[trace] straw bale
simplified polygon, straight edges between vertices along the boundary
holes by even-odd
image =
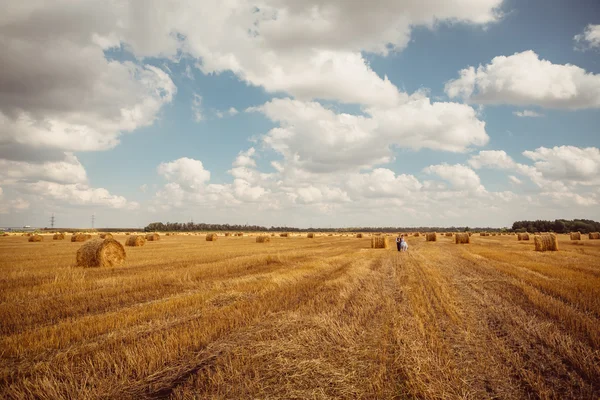
[[[84,267],[112,267],[121,265],[125,261],[126,255],[124,248],[121,243],[113,239],[107,238],[109,239],[94,239],[87,242],[78,249],[76,257],[77,266]]]
[[[470,237],[468,233],[457,233],[455,236],[455,244],[469,244],[470,242]]]
[[[535,251],[558,251],[558,241],[556,235],[552,234],[545,234],[541,235],[535,235],[534,237]]]
[[[139,235],[131,235],[127,238],[126,245],[127,246],[135,247],[139,247],[143,246],[146,242],[146,240],[143,236]]]
[[[385,236],[375,236],[371,238],[371,248],[375,248],[376,249],[380,248],[387,249],[389,246],[388,242],[388,238]]]

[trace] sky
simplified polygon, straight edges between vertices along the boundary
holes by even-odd
[[[410,226],[509,226],[518,219],[600,218],[600,4],[595,0],[562,1],[554,0],[406,0],[302,0],[164,0],[32,0],[24,2],[0,0],[0,172],[0,226],[48,226],[54,213],[56,227],[90,228],[93,214],[96,227],[143,227],[152,222],[196,222],[308,227]]]

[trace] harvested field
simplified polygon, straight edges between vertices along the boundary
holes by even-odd
[[[418,237],[408,237],[409,252],[371,248],[371,239],[324,235],[313,241],[305,237],[275,238],[266,245],[256,244],[256,237],[222,237],[216,242],[207,242],[203,237],[182,235],[134,249],[127,248],[127,260],[120,268],[75,268],[76,247],[71,242],[47,240],[33,246],[21,237],[13,236],[0,239],[0,398],[147,399],[251,399],[256,398],[341,399],[450,399],[599,398],[600,389],[600,240],[584,240],[572,245],[569,235],[559,236],[560,252],[535,252],[533,241],[516,241],[513,236],[471,237],[469,246],[456,246],[453,240],[426,241]],[[127,236],[118,234],[113,238],[123,244]]]

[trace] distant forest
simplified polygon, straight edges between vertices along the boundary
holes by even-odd
[[[516,232],[550,232],[561,233],[576,232],[578,231],[582,233],[599,232],[600,230],[600,223],[592,220],[582,219],[567,220],[563,219],[558,219],[553,221],[547,220],[523,221],[517,221],[513,223],[512,230]]]
[[[522,232],[548,232],[565,233],[575,231],[583,233],[596,232],[600,231],[600,223],[592,220],[581,219],[569,220],[560,219],[553,221],[538,220],[534,221],[518,221],[513,223],[512,229],[502,228],[478,227],[471,228],[467,227],[359,227],[337,228],[299,228],[280,226],[267,227],[256,225],[242,225],[195,223],[170,223],[154,222],[145,227],[145,231],[149,232],[162,231],[241,231],[250,232],[254,231],[297,232],[369,232],[411,232],[418,231],[423,232],[427,231],[444,232],[471,231],[503,232],[507,231]]]

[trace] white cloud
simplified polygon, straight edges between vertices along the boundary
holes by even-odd
[[[509,179],[513,184],[520,185],[523,183],[520,179],[513,175],[511,175],[510,174]]]
[[[422,171],[429,174],[434,174],[447,181],[451,184],[454,189],[471,191],[480,193],[484,193],[486,192],[477,173],[467,166],[459,164],[452,165],[444,164],[434,165],[427,167]]]
[[[279,125],[267,133],[262,139],[265,145],[283,155],[287,165],[313,172],[331,172],[337,170],[356,170],[390,162],[393,157],[391,146],[416,149],[425,148],[457,152],[464,152],[472,146],[478,146],[487,143],[488,137],[485,131],[485,123],[477,119],[475,110],[468,106],[452,103],[431,103],[428,98],[416,94],[407,99],[405,103],[392,108],[367,108],[365,116],[341,113],[337,114],[316,102],[305,102],[289,99],[275,99],[251,110],[260,112]]]
[[[552,148],[541,147],[533,151],[526,151],[522,154],[534,161],[534,166],[546,179],[585,184],[600,184],[600,149],[594,147],[580,148],[573,146],[557,146]]]
[[[182,53],[198,60],[198,66],[205,74],[231,71],[248,83],[261,86],[270,92],[284,91],[302,100],[321,98],[375,105],[393,105],[398,95],[396,87],[385,78],[375,74],[361,55],[363,51],[385,55],[392,51],[400,51],[408,44],[412,28],[419,26],[432,28],[441,23],[460,23],[482,25],[495,22],[502,16],[498,9],[503,0],[469,0],[402,2],[391,0],[378,0],[373,2],[312,0],[300,2],[289,0],[241,0],[189,2],[184,0],[140,2],[126,1],[112,3],[94,0],[77,4],[52,1],[33,3],[26,6],[4,5],[5,24],[12,23],[15,34],[38,40],[56,37],[75,44],[72,48],[64,49],[59,53],[82,57],[77,64],[70,59],[63,60],[65,77],[72,72],[74,64],[82,66],[73,76],[78,77],[90,58],[86,51],[102,58],[96,68],[107,63],[96,49],[107,49],[121,45],[139,57],[167,57],[175,59]],[[63,10],[59,17],[53,12],[57,9]],[[17,51],[6,51],[8,57]]]
[[[583,192],[587,190],[583,186],[591,186],[600,185],[600,150],[594,147],[580,148],[573,146],[557,146],[552,149],[541,147],[533,151],[524,151],[522,155],[534,161],[533,166],[515,162],[505,151],[482,151],[477,155],[471,157],[469,163],[474,169],[485,168],[491,168],[514,171],[519,174],[530,178],[533,183],[544,192],[565,193],[574,191]],[[513,178],[509,177],[513,182],[518,183]]]
[[[522,111],[517,111],[513,112],[513,114],[519,117],[542,117],[545,115],[531,110],[524,110]]]
[[[421,191],[423,186],[415,176],[405,174],[397,175],[391,170],[383,168],[378,168],[368,173],[358,174],[350,174],[347,179],[347,186],[354,197],[361,196],[369,198],[394,198],[403,199],[414,195]]]
[[[12,200],[0,202],[0,214],[19,213],[28,210],[30,207],[31,203],[20,197]]]
[[[40,181],[32,183],[26,184],[20,188],[23,192],[38,196],[45,200],[51,199],[60,201],[62,203],[77,206],[103,206],[118,209],[135,209],[139,207],[139,203],[127,201],[125,197],[110,194],[109,191],[103,188],[92,188],[85,184],[62,184],[54,182]]]
[[[596,25],[590,24],[584,29],[583,33],[574,36],[574,40],[576,43],[576,49],[583,49],[583,50],[591,48],[600,48],[600,24]]]
[[[196,93],[194,93],[192,101],[192,107],[191,105],[193,115],[196,122],[201,122],[204,118],[204,112],[202,106],[202,96],[201,96]]]
[[[21,161],[12,161],[0,159],[0,182],[2,182],[14,184],[20,182],[43,180],[61,183],[85,183],[87,179],[86,171],[74,155],[67,153],[63,161],[51,161],[39,163],[33,163]]]
[[[177,183],[181,187],[186,190],[193,191],[202,188],[210,179],[210,172],[204,169],[204,167],[201,161],[185,157],[169,162],[160,164],[157,168],[158,173],[166,179]]]
[[[473,168],[478,169],[485,167],[489,167],[503,169],[512,169],[516,167],[516,163],[514,161],[505,151],[491,150],[487,150],[483,151],[480,151],[479,154],[471,157],[468,162]]]
[[[148,185],[146,184],[142,184],[139,188],[141,192],[146,193],[148,188]]]
[[[563,109],[600,108],[600,75],[589,73],[577,66],[569,64],[554,64],[549,61],[540,59],[536,53],[530,50],[508,56],[500,56],[493,58],[490,64],[484,66],[480,66],[476,69],[472,66],[460,71],[460,78],[446,82],[445,90],[450,98],[462,97],[467,101],[472,103],[489,104],[536,105],[541,107]]]
[[[238,114],[239,112],[236,108],[232,107],[231,107],[226,111],[220,111],[218,110],[214,111],[216,117],[220,119],[229,116],[234,116]]]

